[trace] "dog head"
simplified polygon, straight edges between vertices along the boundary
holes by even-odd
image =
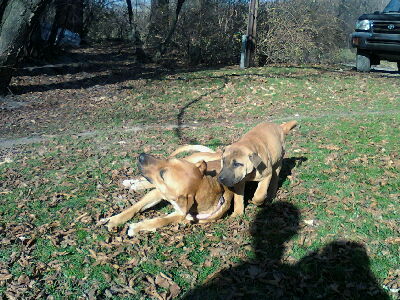
[[[161,159],[142,153],[138,159],[138,167],[143,177],[153,184],[166,200],[176,202],[181,209],[185,210],[186,214],[195,202],[211,199],[219,199],[224,191],[220,184],[209,176],[205,176],[207,165],[203,160],[195,164],[186,161],[182,159]]]
[[[218,181],[226,186],[231,187],[243,180],[247,176],[260,167],[263,163],[260,157],[255,153],[235,147],[231,147],[227,146],[222,156],[221,165],[221,171],[218,176]]]

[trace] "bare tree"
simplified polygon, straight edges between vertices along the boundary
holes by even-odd
[[[156,48],[163,42],[163,38],[166,34],[166,30],[169,26],[169,0],[151,0],[151,4],[150,17],[148,29],[148,35],[146,41],[147,46],[151,48]]]
[[[133,13],[131,0],[126,0],[128,13],[129,20],[129,24],[132,25],[133,19]]]
[[[68,29],[81,35],[83,31],[83,0],[55,0],[56,12],[51,32],[49,39],[49,43],[54,46],[58,32],[59,28],[63,28]]]
[[[17,0],[2,0],[0,3],[0,10],[2,7],[4,11],[0,11],[1,20],[0,31],[0,93],[5,94],[12,77],[14,69],[18,61],[18,57],[21,50],[26,42],[29,35],[30,26],[35,23],[43,10],[50,1],[51,0],[33,0],[29,1]]]
[[[180,12],[181,12],[182,7],[185,2],[185,0],[177,0],[177,2],[174,16],[170,26],[170,28],[166,37],[162,44],[160,46],[160,51],[162,55],[166,50],[168,46],[172,39],[172,37],[176,29],[177,24]]]
[[[1,20],[7,3],[7,0],[0,0],[0,20]]]

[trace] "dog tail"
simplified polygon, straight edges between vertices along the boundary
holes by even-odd
[[[289,131],[293,129],[297,125],[297,121],[293,120],[291,121],[290,121],[286,123],[280,125],[280,126],[282,129],[285,135],[289,133]]]
[[[170,157],[173,157],[180,153],[185,152],[193,152],[197,151],[198,152],[202,152],[215,153],[215,151],[205,146],[201,145],[186,145],[181,147],[180,147],[170,154]]]

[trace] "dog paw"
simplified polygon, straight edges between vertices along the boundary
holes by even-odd
[[[243,212],[236,212],[234,211],[231,215],[230,217],[233,218],[239,217],[243,215],[245,213]]]
[[[114,217],[107,217],[109,218],[104,218],[99,220],[97,224],[99,226],[105,225],[107,227],[108,231],[112,231],[121,223]]]
[[[134,180],[124,180],[122,183],[122,185],[126,188],[131,188],[134,183],[137,181],[133,179]]]
[[[253,197],[253,199],[249,201],[251,203],[257,206],[260,206],[264,204],[264,199],[254,199]]]
[[[109,218],[103,218],[99,220],[96,224],[96,226],[102,226],[108,223],[109,222]]]
[[[185,218],[187,221],[194,221],[194,219],[192,215],[191,214],[187,214]]]
[[[129,237],[132,237],[137,234],[138,231],[137,228],[138,227],[136,223],[132,224],[130,224],[128,229],[127,233]]]

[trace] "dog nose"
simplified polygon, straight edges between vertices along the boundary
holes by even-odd
[[[142,153],[140,154],[138,159],[140,164],[144,164],[146,161],[146,157],[148,156],[144,153]]]
[[[218,177],[218,180],[221,184],[225,179],[225,177],[221,175]]]

